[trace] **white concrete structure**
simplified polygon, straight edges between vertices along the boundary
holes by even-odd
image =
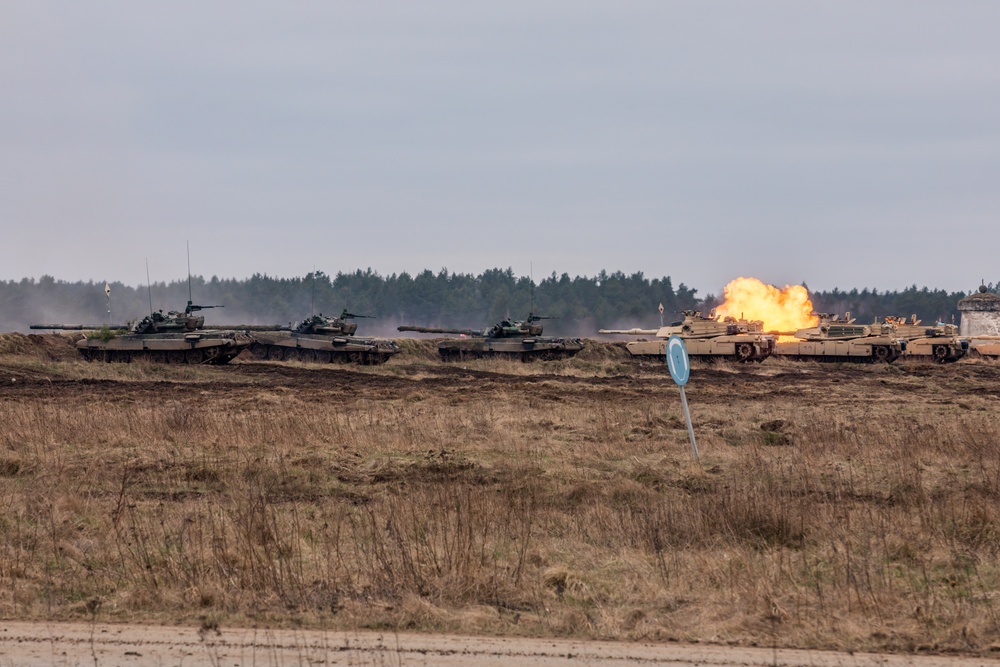
[[[986,286],[980,286],[979,292],[962,299],[958,304],[958,309],[961,313],[960,335],[970,338],[980,336],[1000,336],[1000,297],[987,291]]]
[[[985,286],[981,286],[978,292],[960,300],[957,307],[961,313],[960,335],[969,339],[971,348],[986,356],[1000,356],[1000,297],[988,291]]]

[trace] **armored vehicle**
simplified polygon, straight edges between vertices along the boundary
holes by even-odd
[[[929,359],[939,363],[943,363],[956,361],[967,354],[969,347],[969,341],[958,336],[958,327],[953,324],[937,323],[933,325],[924,325],[912,314],[911,319],[887,317],[885,322],[895,326],[897,337],[907,342],[902,359]]]
[[[507,357],[524,361],[558,359],[572,356],[584,348],[580,338],[558,338],[542,336],[543,326],[536,323],[549,318],[530,314],[525,321],[506,319],[483,330],[400,326],[398,331],[437,334],[458,335],[462,338],[449,338],[438,343],[438,352],[443,360],[448,361],[486,357]]]
[[[371,317],[350,313],[345,309],[339,317],[333,318],[318,314],[305,319],[294,327],[277,327],[248,326],[247,329],[253,332],[254,341],[249,348],[258,359],[312,361],[324,363],[335,362],[344,362],[368,365],[381,364],[400,351],[393,340],[369,338],[354,338],[358,324],[347,320]]]
[[[773,353],[776,338],[763,332],[763,322],[728,317],[718,318],[712,310],[706,317],[700,311],[683,311],[684,320],[656,329],[630,329],[626,330],[602,329],[598,333],[637,336],[654,336],[653,340],[642,338],[626,343],[626,349],[633,357],[665,360],[666,343],[670,336],[676,335],[683,339],[689,356],[704,359],[726,359],[744,362],[761,361]]]
[[[170,311],[164,316],[162,310],[154,312],[131,325],[93,326],[57,324],[30,325],[32,329],[71,330],[89,330],[87,335],[76,344],[78,350],[85,359],[93,361],[124,362],[143,360],[164,363],[209,364],[226,364],[251,344],[252,338],[245,331],[204,329],[204,316],[194,314],[199,311],[218,306],[200,306],[188,301],[184,312]]]
[[[817,326],[777,334],[783,337],[790,336],[796,340],[778,340],[774,354],[783,358],[836,362],[892,362],[902,355],[907,346],[906,341],[898,337],[893,324],[881,324],[877,322],[870,325],[857,325],[849,313],[842,319],[837,315],[814,313],[819,319]]]

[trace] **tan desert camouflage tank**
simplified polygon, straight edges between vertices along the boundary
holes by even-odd
[[[938,322],[933,325],[923,325],[913,314],[909,321],[904,318],[885,317],[886,322],[895,326],[897,336],[907,342],[902,359],[926,359],[941,363],[956,361],[966,355],[969,348],[969,340],[959,337],[957,325]]]
[[[680,322],[654,329],[600,329],[599,334],[642,336],[654,336],[653,340],[642,338],[626,343],[626,349],[633,357],[665,360],[666,343],[670,336],[676,335],[683,339],[689,356],[704,359],[726,359],[743,362],[761,361],[773,353],[776,338],[763,332],[763,322],[715,316],[714,309],[707,317],[697,311],[683,311],[684,319]]]
[[[506,319],[483,330],[408,326],[399,326],[398,331],[436,334],[457,335],[461,338],[449,338],[438,343],[438,352],[444,361],[455,361],[469,358],[504,357],[525,361],[558,359],[572,356],[584,348],[580,338],[559,338],[542,336],[543,326],[537,322],[550,318],[530,314],[525,321]]]
[[[199,311],[218,306],[200,306],[188,301],[185,311],[154,312],[130,326],[117,325],[105,326],[54,324],[31,325],[30,329],[71,330],[85,330],[89,333],[75,345],[81,355],[89,361],[128,362],[135,360],[165,363],[204,364],[226,364],[252,343],[250,335],[245,331],[204,329],[204,316],[194,314]]]
[[[247,326],[248,330],[252,331],[254,340],[250,347],[252,353],[259,359],[307,361],[325,363],[335,362],[368,365],[381,364],[400,351],[393,340],[370,338],[354,338],[358,325],[348,320],[356,318],[370,318],[370,316],[352,314],[345,309],[339,317],[333,318],[318,314],[305,319],[294,327]]]
[[[848,312],[842,320],[837,314],[813,313],[820,320],[816,326],[800,329],[794,332],[773,332],[781,337],[791,337],[796,340],[778,340],[774,352],[775,356],[783,358],[835,362],[892,362],[902,355],[907,345],[906,341],[897,337],[894,324],[876,323],[869,325],[858,325]]]

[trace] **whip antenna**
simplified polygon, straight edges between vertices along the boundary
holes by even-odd
[[[191,276],[190,263],[190,248],[189,241],[186,242],[187,248],[187,268],[188,272],[189,294],[189,299],[188,303],[189,305],[193,303],[192,288]]]
[[[152,318],[153,311],[153,307],[151,295],[151,290],[149,274],[148,263],[148,258],[146,258],[147,287],[148,295],[149,299],[150,317]]]

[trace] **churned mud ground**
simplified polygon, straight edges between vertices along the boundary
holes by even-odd
[[[529,364],[487,360],[444,365],[427,342],[406,341],[404,352],[381,367],[244,361],[217,368],[146,364],[89,364],[78,360],[69,337],[0,335],[0,617],[8,619],[1,664],[29,664],[18,646],[54,664],[123,664],[449,664],[510,660],[540,664],[634,660],[670,664],[772,664],[817,664],[941,664],[945,656],[985,665],[1000,654],[1000,364],[970,359],[953,364],[835,365],[768,360],[760,364],[696,363],[687,390],[701,458],[694,462],[676,388],[663,365],[631,362],[619,346],[590,343],[575,359]],[[52,653],[66,635],[84,653]]]

